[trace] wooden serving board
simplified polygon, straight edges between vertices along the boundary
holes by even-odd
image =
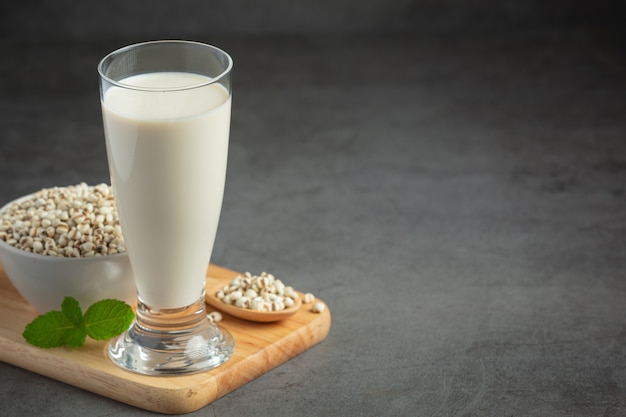
[[[89,339],[81,349],[62,348],[50,349],[40,349],[27,344],[22,337],[23,328],[38,315],[37,311],[26,302],[11,284],[0,265],[0,360],[14,365],[133,406],[165,414],[179,414],[188,413],[199,409],[301,353],[323,340],[330,330],[331,316],[328,309],[320,314],[311,313],[309,305],[305,305],[293,316],[283,321],[271,323],[257,323],[241,320],[225,314],[221,325],[231,333],[235,340],[235,352],[228,362],[215,369],[199,374],[183,376],[144,376],[121,369],[112,363],[106,356],[107,342],[99,342]],[[207,276],[207,286],[215,285],[216,280],[228,281],[236,276],[237,272],[211,264]]]

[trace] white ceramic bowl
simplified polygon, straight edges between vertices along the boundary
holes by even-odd
[[[71,296],[78,300],[83,311],[93,303],[103,299],[112,298],[124,301],[131,305],[136,304],[136,288],[127,253],[99,256],[75,258],[49,256],[30,253],[14,247],[0,239],[0,262],[8,278],[22,296],[41,313],[53,310],[59,310],[64,297]],[[30,196],[26,196],[8,203],[0,209],[0,214],[11,204]]]

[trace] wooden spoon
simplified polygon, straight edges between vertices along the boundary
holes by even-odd
[[[239,307],[225,303],[215,296],[216,292],[224,286],[223,282],[207,288],[205,298],[207,303],[212,307],[235,317],[251,321],[260,322],[271,322],[283,320],[293,315],[298,311],[302,304],[299,296],[297,300],[296,298],[294,305],[283,310],[270,312],[264,311],[258,311]]]

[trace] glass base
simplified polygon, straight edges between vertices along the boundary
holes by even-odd
[[[234,340],[228,331],[214,324],[207,318],[204,301],[204,293],[201,298],[191,306],[178,309],[153,309],[139,301],[137,311],[136,319],[130,329],[110,342],[108,349],[109,358],[120,367],[138,373],[148,375],[182,375],[202,372],[216,367],[226,362],[234,353]]]

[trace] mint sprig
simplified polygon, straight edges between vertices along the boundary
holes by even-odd
[[[42,348],[53,348],[63,346],[68,346],[74,348],[79,348],[83,346],[88,336],[95,340],[106,340],[114,337],[124,332],[131,324],[134,319],[135,315],[131,307],[122,301],[111,299],[101,300],[91,305],[83,315],[78,301],[72,297],[65,297],[61,306],[61,311],[51,311],[36,318],[24,328],[23,338],[30,344]]]

